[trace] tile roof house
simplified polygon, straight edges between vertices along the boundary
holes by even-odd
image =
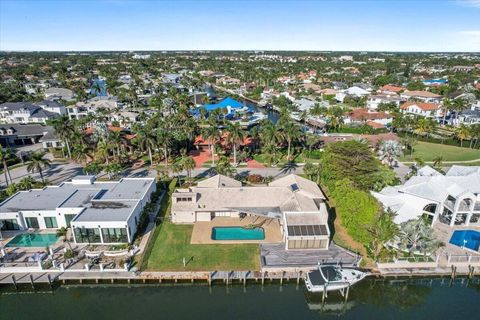
[[[400,106],[401,111],[404,113],[412,114],[430,118],[437,118],[443,116],[441,104],[421,102],[407,101]]]
[[[226,217],[237,219],[243,215],[278,220],[285,243],[285,249],[328,249],[330,232],[328,226],[328,215],[324,195],[316,183],[307,179],[292,174],[276,180],[267,185],[259,186],[242,186],[241,182],[222,175],[216,175],[198,183],[196,187],[191,187],[187,189],[176,189],[172,196],[172,222],[179,224],[193,224],[197,222],[207,222],[213,220],[217,217]]]
[[[391,85],[385,85],[381,87],[380,87],[378,91],[383,94],[398,94],[406,89],[403,87]]]
[[[400,223],[423,216],[430,219],[432,224],[437,221],[451,226],[464,225],[473,225],[480,226],[480,167],[453,165],[445,175],[430,167],[424,167],[418,170],[417,174],[400,186],[388,187],[379,192],[372,192],[373,196],[382,203],[385,209],[389,208],[397,214],[394,219],[396,223]]]
[[[386,126],[387,124],[391,123],[394,117],[393,115],[385,112],[377,112],[367,109],[363,108],[359,108],[353,110],[347,114],[345,119],[345,123],[374,123],[379,124],[377,125],[371,125],[374,126],[379,127],[378,125],[382,127]]]
[[[423,102],[438,103],[442,100],[442,96],[428,91],[420,91],[416,90],[412,91],[407,90],[400,94],[401,97],[407,99],[417,99],[423,101]]]

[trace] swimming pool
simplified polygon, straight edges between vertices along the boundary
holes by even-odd
[[[213,227],[212,230],[211,239],[214,240],[265,240],[264,228],[254,228],[232,227]]]
[[[449,242],[460,247],[465,247],[475,251],[478,251],[480,247],[480,232],[472,230],[457,230],[455,231],[454,231],[451,238]]]
[[[49,246],[53,244],[57,241],[58,237],[55,233],[24,233],[16,236],[5,245],[5,247],[44,247]]]

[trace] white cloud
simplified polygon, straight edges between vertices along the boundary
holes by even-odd
[[[456,2],[464,6],[472,7],[476,8],[480,8],[480,0],[459,0]]]

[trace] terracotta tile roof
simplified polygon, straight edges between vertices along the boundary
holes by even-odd
[[[208,145],[208,141],[204,140],[203,136],[201,134],[197,136],[194,141],[194,145],[198,145],[196,146],[203,145]],[[250,137],[245,137],[241,143],[239,144],[242,146],[247,146],[252,144],[253,143],[253,139]],[[226,146],[227,144],[226,139],[227,141],[228,133],[229,132],[227,132],[223,134],[220,140],[220,142],[222,146]]]
[[[417,91],[419,90],[412,91],[408,91],[408,90],[403,93],[403,94],[408,96],[412,96],[428,98],[439,98],[443,96],[427,91]]]
[[[404,87],[389,85],[385,85],[380,88],[381,91],[386,91],[395,92],[397,93],[405,89]]]
[[[385,112],[372,112],[367,109],[363,108],[358,108],[360,109],[355,109],[352,111],[348,113],[348,115],[352,120],[363,121],[367,120],[386,119],[393,118],[393,115],[389,114]]]
[[[385,128],[385,126],[377,122],[373,121],[367,121],[366,124],[371,127],[375,129],[378,129]]]
[[[439,104],[430,103],[416,102],[411,101],[407,101],[400,106],[400,108],[404,110],[408,108],[410,106],[415,105],[424,111],[432,111],[437,110],[441,107],[440,106]]]

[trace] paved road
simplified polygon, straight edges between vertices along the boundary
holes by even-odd
[[[57,184],[63,181],[68,180],[77,175],[84,173],[81,165],[74,162],[58,163],[53,163],[51,167],[44,170],[43,174],[50,184]],[[237,174],[247,175],[252,174],[258,174],[264,176],[264,177],[271,176],[275,178],[283,176],[290,173],[295,173],[299,174],[303,173],[303,167],[289,167],[287,168],[237,168]],[[23,177],[31,176],[36,180],[40,180],[40,175],[37,173],[31,173],[27,171],[27,166],[10,169],[10,174],[14,182],[19,182]],[[157,174],[156,170],[144,168],[142,168],[135,170],[127,170],[121,175],[125,177],[155,177]],[[210,168],[201,168],[192,170],[192,175],[196,177],[201,177],[213,174]],[[5,187],[6,185],[3,173],[0,177],[0,187]],[[186,172],[182,172],[181,175],[186,177]],[[105,174],[98,175],[102,178]]]

